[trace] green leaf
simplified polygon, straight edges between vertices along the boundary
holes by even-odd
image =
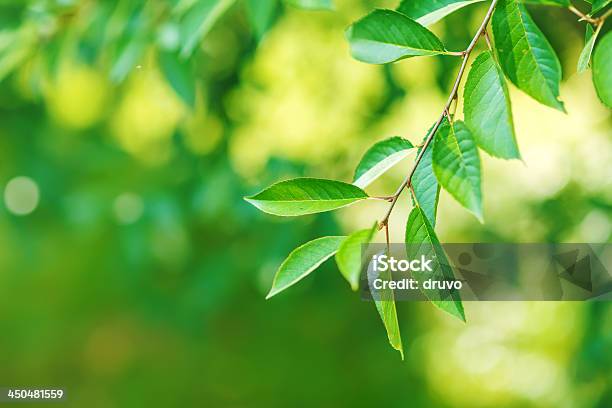
[[[333,4],[332,0],[285,0],[286,3],[290,5],[304,9],[311,10],[333,10]]]
[[[359,280],[363,264],[362,245],[367,245],[371,240],[378,228],[378,222],[372,228],[361,230],[354,233],[347,237],[342,243],[335,257],[339,270],[349,283],[354,292],[359,288]]]
[[[491,155],[506,159],[521,158],[516,141],[510,100],[508,90],[501,69],[493,57],[491,52],[487,51],[480,54],[473,63],[467,79],[464,91],[464,118],[467,126],[471,131],[478,145]]]
[[[353,184],[361,188],[365,188],[371,183],[410,154],[414,147],[412,143],[400,137],[393,137],[374,144],[365,154],[358,165],[355,172]]]
[[[102,24],[107,24],[108,19],[114,19],[121,22],[117,31],[116,38],[111,37],[105,40],[101,41],[99,47],[107,47],[111,52],[112,65],[110,71],[110,77],[112,81],[119,83],[123,81],[142,58],[150,41],[148,30],[143,30],[142,27],[147,27],[151,25],[150,17],[142,7],[138,7],[136,4],[118,3],[111,17],[103,13],[99,18],[103,20]],[[104,35],[97,33],[95,34],[104,38]]]
[[[608,32],[601,40],[595,50],[592,63],[593,81],[598,95],[601,100],[607,107],[612,108],[612,32]]]
[[[592,6],[591,15],[594,15],[602,10],[609,5],[612,0],[595,0],[592,2]]]
[[[397,10],[401,13],[413,19],[419,23],[425,26],[431,25],[457,10],[466,6],[483,1],[484,0],[402,0]]]
[[[216,22],[236,0],[197,0],[185,14],[180,22],[180,35],[182,47],[181,50],[181,57],[185,58],[191,56],[201,40],[211,29]]]
[[[588,69],[592,53],[596,39],[599,33],[599,29],[595,33],[590,23],[586,25],[585,41],[585,45],[580,55],[578,62],[577,69],[578,73],[581,73]]]
[[[454,280],[454,274],[447,257],[437,237],[433,228],[429,222],[425,213],[420,207],[416,206],[411,212],[407,223],[405,239],[408,259],[415,259],[423,255],[428,259],[432,260],[432,271],[412,271],[412,276],[418,281],[422,291],[437,307],[465,321],[465,314],[459,293],[456,290],[449,293],[443,293],[437,290],[432,289],[428,290],[423,288],[423,282],[430,278],[437,280],[447,279],[448,280]],[[440,300],[447,298],[447,294],[451,300]]]
[[[523,5],[516,0],[500,0],[493,15],[492,24],[495,39],[495,43],[501,66],[507,77],[520,89],[541,103],[559,110],[565,112],[563,104],[558,98],[560,82],[562,76],[560,62],[554,50],[544,35],[534,22]]]
[[[309,274],[337,252],[340,245],[345,238],[341,236],[332,236],[315,239],[301,246],[292,251],[279,268],[274,277],[271,289],[266,298],[270,298],[298,282]]]
[[[428,147],[414,173],[411,180],[411,185],[414,193],[416,204],[422,208],[432,226],[436,223],[437,208],[440,190],[440,187],[433,171],[432,162],[433,144],[435,139]],[[422,148],[419,148],[417,156],[421,153]],[[432,129],[430,129],[427,136],[423,140],[425,141]]]
[[[393,290],[389,288],[377,289],[370,283],[379,278],[388,281],[392,280],[392,275],[390,270],[382,271],[377,271],[368,266],[368,283],[370,292],[373,296],[376,308],[385,328],[389,342],[394,349],[400,352],[402,360],[404,358],[402,342]]]
[[[191,68],[191,64],[187,61],[180,58],[177,52],[160,51],[158,55],[158,59],[160,67],[170,85],[180,98],[191,108],[195,108],[196,96],[196,80]]]
[[[248,18],[253,31],[258,39],[261,39],[270,27],[274,18],[278,3],[278,0],[246,0],[245,4]]]
[[[253,196],[244,198],[265,213],[281,216],[298,216],[334,210],[368,198],[367,194],[360,188],[350,184],[332,180],[309,178],[298,178],[277,183]]]
[[[563,7],[569,7],[571,4],[570,0],[522,0],[523,3],[539,4],[543,5],[547,5]]]
[[[447,53],[441,41],[432,33],[424,27],[408,17],[396,11],[378,9],[369,14],[348,28],[346,35],[350,45],[353,57],[361,61],[374,64],[381,64],[393,62],[405,58],[417,56],[427,56],[443,54]]]
[[[481,165],[477,146],[473,137],[466,125],[462,122],[447,123],[439,129],[433,148],[433,168],[436,176],[441,185],[460,203],[472,212],[482,221]]]
[[[35,55],[37,47],[38,41],[37,33],[29,27],[23,27],[17,30],[12,30],[0,31],[0,82],[18,67],[31,55]]]

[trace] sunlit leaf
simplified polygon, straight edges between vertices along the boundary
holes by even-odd
[[[295,249],[290,254],[281,265],[276,273],[272,283],[272,287],[266,298],[268,299],[298,282],[317,268],[324,262],[335,254],[345,237],[339,236],[333,236],[319,238],[309,242]]]
[[[585,45],[580,55],[578,62],[577,69],[578,73],[582,73],[588,68],[595,42],[599,33],[599,30],[596,34],[591,25],[587,23],[586,28],[585,41]]]
[[[501,69],[493,57],[491,52],[487,51],[480,54],[473,63],[466,82],[464,93],[464,118],[467,126],[471,131],[478,145],[491,155],[505,159],[520,158],[518,147],[516,141],[511,107],[508,90]]]
[[[454,280],[454,274],[447,257],[438,239],[432,226],[429,222],[426,215],[420,207],[416,206],[410,213],[406,228],[406,234],[405,239],[408,259],[417,259],[422,255],[431,260],[432,271],[411,271],[413,278],[419,281],[421,290],[433,303],[441,309],[465,321],[465,315],[461,299],[459,293],[453,290],[447,293],[441,293],[440,291],[432,289],[424,289],[422,283],[426,280],[430,278],[437,280]],[[447,298],[451,300],[441,300]]]
[[[368,198],[367,194],[360,188],[350,184],[332,180],[309,178],[298,178],[277,183],[253,196],[244,198],[265,213],[281,216],[297,216],[334,210]]]
[[[592,65],[593,81],[598,95],[601,100],[607,107],[612,108],[612,33],[607,33],[602,39],[597,46],[594,53]]]
[[[402,13],[415,20],[419,23],[425,26],[430,25],[438,21],[457,10],[472,4],[484,1],[485,0],[402,0],[397,10]]]
[[[591,14],[596,14],[601,11],[610,4],[612,0],[593,0]]]
[[[396,11],[379,9],[374,11],[352,25],[347,31],[346,35],[351,47],[351,53],[355,59],[368,63],[379,64],[390,63],[405,58],[417,56],[428,56],[448,53],[442,43],[434,34],[418,23],[403,14]]]
[[[495,10],[492,21],[495,43],[501,67],[508,78],[520,89],[541,103],[565,112],[563,104],[559,99],[559,88],[562,74],[559,60],[554,50],[544,35],[537,26],[523,5],[516,0],[500,0]]]
[[[182,47],[181,50],[181,57],[187,57],[191,55],[201,40],[210,30],[218,20],[236,0],[198,0],[185,14],[180,22],[180,35]]]
[[[333,0],[285,0],[286,3],[291,5],[297,7],[310,10],[333,10]]]
[[[523,3],[539,4],[543,5],[547,5],[563,7],[569,7],[571,4],[570,0],[522,0]]]
[[[362,246],[369,243],[377,230],[378,224],[376,223],[372,228],[361,230],[354,233],[347,237],[342,243],[335,257],[339,270],[349,283],[354,292],[359,288],[359,281],[364,259],[362,252]]]
[[[433,147],[433,168],[439,182],[457,201],[476,215],[482,221],[481,167],[478,149],[471,133],[463,122],[458,121],[451,123],[446,123],[439,130]]]
[[[428,219],[431,225],[435,225],[440,188],[438,181],[435,176],[432,165],[433,141],[428,147],[423,156],[412,177],[411,184],[417,204],[422,208]],[[422,148],[419,148],[418,154],[420,154]],[[426,136],[423,140],[424,142],[428,136]],[[430,128],[428,135],[432,130]]]
[[[377,143],[372,146],[365,154],[358,165],[355,172],[353,184],[361,188],[364,188],[406,157],[409,155],[414,147],[412,143],[400,137],[393,137]]]
[[[402,359],[404,358],[403,348],[397,312],[393,290],[387,287],[380,289],[376,289],[372,283],[377,279],[381,279],[389,282],[392,278],[390,270],[380,271],[373,269],[371,262],[367,269],[368,274],[367,279],[370,292],[373,297],[377,311],[384,325],[390,345],[396,350],[400,352]]]

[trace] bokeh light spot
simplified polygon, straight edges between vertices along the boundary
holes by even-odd
[[[33,212],[39,204],[39,189],[37,184],[32,179],[22,176],[11,179],[8,183],[4,191],[4,201],[7,208],[10,212],[16,215],[27,215]]]
[[[144,211],[144,205],[143,201],[139,195],[127,192],[116,197],[113,203],[113,210],[117,221],[121,224],[125,225],[134,223],[140,219]]]

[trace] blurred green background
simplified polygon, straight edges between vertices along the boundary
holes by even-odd
[[[411,59],[391,66],[371,66],[351,60],[343,33],[346,26],[376,6],[395,6],[389,1],[336,1],[336,11],[312,11],[261,1],[16,1],[0,0],[0,386],[56,386],[68,389],[68,398],[62,405],[73,407],[143,407],[162,406],[252,407],[427,406],[458,407],[612,407],[612,307],[607,303],[466,303],[467,325],[423,303],[398,304],[406,362],[389,345],[375,307],[351,291],[332,262],[272,301],[263,300],[277,266],[295,246],[322,235],[347,233],[369,226],[384,214],[384,202],[353,206],[339,213],[285,220],[261,214],[241,199],[278,179],[304,175],[349,180],[361,155],[375,141],[398,134],[418,143],[438,116],[458,66],[456,57]],[[593,90],[589,72],[577,76],[575,66],[583,43],[584,27],[566,10],[538,7],[531,11],[559,54],[565,72],[562,93],[569,115],[543,107],[512,88],[514,115],[524,162],[484,159],[485,225],[481,224],[445,194],[441,198],[438,229],[442,242],[610,242],[612,235],[612,120]],[[457,12],[432,28],[450,49],[464,49],[487,7],[479,5]],[[185,35],[192,35],[191,9],[223,2],[210,31],[201,31],[193,50],[180,55]],[[407,161],[373,186],[374,193],[391,194],[411,164]],[[390,222],[394,240],[400,242],[409,205],[406,198]]]

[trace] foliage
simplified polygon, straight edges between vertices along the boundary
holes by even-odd
[[[433,126],[416,149],[405,139],[395,137],[372,146],[357,166],[352,184],[329,180],[301,179],[279,183],[248,199],[257,207],[274,215],[293,216],[322,212],[381,197],[370,197],[363,189],[415,150],[417,157],[411,176],[400,192],[410,187],[421,225],[427,227],[428,237],[434,243],[437,210],[440,187],[447,189],[458,202],[478,216],[482,216],[483,199],[480,195],[482,178],[478,164],[479,149],[500,158],[519,158],[506,78],[534,99],[559,110],[563,109],[559,96],[561,68],[554,50],[523,4],[507,0],[499,3],[493,16],[492,29],[495,42],[492,50],[481,52],[474,60],[465,84],[463,122],[444,108],[443,119]],[[222,0],[168,2],[97,2],[84,4],[77,2],[3,2],[0,6],[0,78],[21,75],[21,71],[43,71],[42,80],[27,84],[36,92],[53,92],[47,80],[62,71],[60,64],[72,53],[106,74],[114,85],[124,84],[150,55],[159,67],[167,83],[188,109],[198,110],[207,63],[205,45],[215,26],[233,11],[242,12],[260,41],[284,6],[316,10],[331,10],[332,1]],[[469,58],[472,53],[449,51],[440,38],[426,27],[467,6],[484,8],[483,1],[406,1],[400,3],[397,10],[374,10],[347,29],[346,37],[355,58],[370,63],[385,64],[411,57],[440,55],[446,58]],[[604,23],[609,14],[609,1],[593,1],[591,12],[582,17],[588,33],[579,63],[580,71],[588,68],[592,54],[593,82],[601,100],[610,107],[610,34],[604,35]],[[340,271],[355,290],[362,265],[355,252],[356,243],[370,241],[373,231],[368,229],[351,234],[338,245],[336,258]],[[401,347],[394,301],[390,298],[378,307],[393,347]],[[334,254],[333,250],[320,257],[300,265],[308,273]],[[533,0],[524,2],[569,8],[570,1]],[[108,99],[103,93],[90,92],[90,106],[95,107]],[[220,196],[206,192],[201,193],[214,205],[205,211],[214,212]],[[69,79],[75,83],[87,73],[70,71]],[[159,108],[159,116],[173,117],[174,109]],[[160,213],[171,212],[172,205],[162,203]],[[218,177],[222,182],[233,177],[224,174]],[[384,218],[378,226],[388,228]],[[155,130],[162,128],[154,123],[149,125]],[[179,221],[169,221],[169,229]],[[92,118],[82,123],[96,123]],[[456,104],[457,96],[455,91],[452,100]],[[103,83],[106,78],[95,78]]]
[[[423,245],[439,259],[446,259],[434,229],[439,186],[447,190],[459,203],[483,220],[482,178],[478,148],[496,157],[507,159],[520,159],[506,78],[538,102],[564,112],[564,105],[559,99],[559,88],[562,75],[560,62],[552,46],[519,0],[493,0],[478,31],[464,51],[450,52],[435,35],[423,26],[436,22],[458,9],[480,1],[446,1],[402,1],[397,10],[375,10],[350,26],[346,33],[353,57],[360,61],[373,64],[386,64],[417,56],[455,55],[463,60],[451,94],[439,120],[428,133],[407,178],[394,195],[380,198],[391,202],[387,215],[378,224],[380,229],[388,229],[389,216],[401,194],[406,189],[411,192],[414,206],[406,226],[406,242],[409,256],[414,244]],[[367,197],[366,193],[358,189],[352,192],[347,184],[322,180],[294,179],[277,184],[247,199],[263,211],[278,215],[299,215],[335,209]],[[391,138],[370,147],[357,167],[353,185],[364,188],[396,163],[413,146],[399,138]],[[364,262],[354,254],[348,262],[346,252],[355,252],[356,242],[362,243],[371,239],[370,231],[364,230],[351,235],[338,245],[344,249],[336,258],[340,270],[355,290]],[[610,34],[595,49],[593,73],[595,86],[602,101],[609,105],[610,79],[612,72],[609,68]],[[458,97],[457,93],[469,58],[480,38],[486,38],[490,50],[481,52],[471,65],[464,91],[464,122],[457,120],[449,110]],[[402,352],[395,309],[385,311],[377,304],[392,346]],[[466,320],[459,293],[452,293],[453,301],[441,301],[436,295],[423,291],[439,309]],[[579,62],[580,70],[587,66],[597,35],[587,36],[585,50]],[[587,26],[598,33],[609,13],[598,19],[585,16]],[[453,279],[453,270],[442,262],[436,265],[436,273],[447,279]],[[565,7],[579,13],[568,1],[539,1],[535,3]],[[593,15],[606,6],[596,2],[591,10]],[[328,247],[325,257],[315,256],[318,265],[333,252]],[[314,268],[310,258],[302,267],[310,273]],[[276,274],[275,282],[287,273],[282,265]],[[490,20],[495,42],[491,43],[487,32]],[[293,264],[294,253],[287,259]],[[386,302],[393,302],[393,296],[386,298]],[[274,294],[282,290],[273,287]]]

